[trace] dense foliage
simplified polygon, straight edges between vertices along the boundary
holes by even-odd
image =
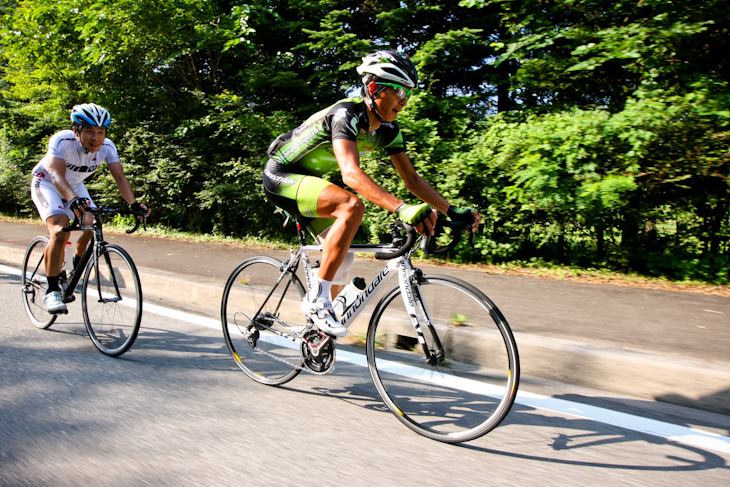
[[[156,221],[177,229],[234,235],[283,236],[279,221],[260,191],[260,174],[269,142],[317,110],[355,91],[359,82],[355,69],[361,56],[375,49],[397,47],[412,56],[422,76],[422,87],[398,119],[409,140],[409,153],[419,171],[455,204],[476,206],[486,219],[475,250],[462,249],[459,258],[490,262],[536,259],[590,267],[602,266],[671,277],[730,283],[730,64],[728,60],[730,12],[723,0],[461,0],[422,1],[262,0],[108,0],[0,0],[0,212],[35,215],[27,190],[30,170],[43,154],[49,135],[68,126],[68,109],[75,103],[92,101],[110,109],[115,121],[109,135],[120,149],[125,168],[140,198],[154,205]],[[366,170],[389,190],[406,197],[386,157],[379,153],[362,161]],[[88,186],[99,203],[120,201],[109,174],[101,170]],[[390,216],[372,209],[358,238],[379,239]]]

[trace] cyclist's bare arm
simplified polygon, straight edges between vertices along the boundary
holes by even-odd
[[[112,164],[107,164],[108,168],[116,183],[121,195],[128,204],[133,204],[136,200],[133,190],[125,174],[121,163],[110,163]],[[151,210],[144,205],[142,205],[147,211],[145,216],[149,216]]]
[[[395,211],[404,202],[382,188],[365,173],[360,166],[359,153],[355,142],[342,139],[338,139],[333,142],[333,147],[343,178],[343,182],[359,194],[375,204],[391,212]],[[422,234],[428,233],[432,234],[436,221],[435,211],[428,220],[416,226],[417,231]]]
[[[356,143],[352,141],[341,139],[337,139],[333,141],[334,153],[339,165],[344,183],[356,192],[371,202],[389,211],[393,212],[403,202],[383,189],[364,172],[360,166],[360,161],[359,154]]]
[[[390,157],[397,171],[405,183],[407,189],[417,197],[442,213],[446,214],[451,204],[439,193],[423,178],[417,173],[410,160],[406,154],[403,152]],[[481,219],[481,217],[476,210],[472,210],[474,221],[471,231],[476,232]]]
[[[404,182],[407,189],[418,198],[428,204],[442,213],[446,214],[450,204],[423,178],[417,173],[405,151],[391,156],[393,164]]]
[[[53,157],[49,166],[49,170],[52,182],[64,199],[70,202],[78,196],[68,182],[66,178],[66,160],[57,157]],[[74,209],[74,212],[78,218],[85,218],[85,223],[90,223],[91,220],[86,216],[81,208]],[[55,222],[54,218],[51,222]]]
[[[57,157],[53,157],[50,163],[49,171],[54,185],[58,190],[62,197],[68,201],[72,200],[77,196],[66,179],[66,164],[65,160]]]

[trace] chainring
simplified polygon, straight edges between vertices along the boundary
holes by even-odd
[[[335,350],[334,341],[328,336],[315,329],[313,329],[304,334],[300,346],[302,357],[307,368],[316,373],[320,374],[332,371],[335,360]]]

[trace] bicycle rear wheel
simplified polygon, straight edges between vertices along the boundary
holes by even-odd
[[[28,316],[33,324],[38,328],[45,329],[49,327],[55,322],[57,315],[48,313],[43,302],[44,297],[48,286],[46,277],[44,253],[49,240],[46,236],[38,236],[29,244],[24,257],[22,266],[21,283],[21,290],[23,298],[24,307]]]
[[[519,362],[517,348],[511,331],[502,314],[488,298],[476,288],[458,279],[447,276],[428,276],[412,288],[425,341],[431,356],[428,360],[403,302],[398,286],[383,297],[373,313],[368,331],[367,350],[369,370],[377,389],[387,406],[399,420],[417,433],[435,440],[452,443],[467,441],[480,437],[499,425],[511,408],[517,392],[519,377]]]
[[[223,335],[230,352],[238,367],[252,379],[263,384],[274,386],[284,384],[298,375],[303,365],[299,347],[300,343],[291,333],[293,328],[298,328],[303,316],[299,306],[305,293],[304,287],[294,273],[281,274],[282,262],[270,257],[258,256],[246,260],[235,269],[227,281],[223,295],[221,313]]]
[[[129,254],[123,249],[115,245],[105,245],[97,258],[98,266],[91,261],[86,268],[85,276],[82,288],[82,307],[85,325],[92,341],[100,352],[113,357],[123,354],[133,345],[140,327],[142,314],[142,291],[138,272]]]

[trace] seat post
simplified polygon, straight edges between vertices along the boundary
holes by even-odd
[[[298,240],[300,246],[305,246],[307,243],[307,232],[306,228],[312,219],[310,218],[304,217],[298,214],[295,217],[297,233]]]

